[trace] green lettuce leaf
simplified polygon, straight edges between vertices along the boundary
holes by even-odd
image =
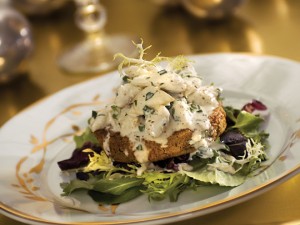
[[[131,200],[141,195],[142,194],[141,190],[143,189],[143,186],[142,185],[138,186],[132,187],[123,192],[121,195],[115,195],[106,193],[102,193],[97,191],[92,190],[88,191],[88,194],[91,196],[94,201],[104,204],[118,204],[126,202]]]
[[[76,148],[80,148],[87,142],[91,142],[92,144],[99,145],[99,143],[97,139],[93,133],[89,128],[85,128],[87,129],[82,134],[78,136],[74,136],[74,141],[76,145]]]
[[[94,186],[96,182],[104,178],[105,177],[105,173],[103,172],[95,176],[91,175],[89,175],[89,179],[87,181],[83,180],[75,179],[71,180],[69,183],[65,182],[66,183],[61,183],[60,185],[63,190],[63,196],[69,195],[73,192],[77,190],[84,189],[89,190],[93,189]]]
[[[102,179],[96,182],[93,188],[93,190],[104,193],[107,193],[115,195],[121,195],[124,191],[128,189],[136,186],[140,186],[144,181],[145,180],[141,178],[129,177],[120,177],[122,178],[114,179]]]
[[[265,121],[262,117],[255,115],[252,114],[242,110],[238,110],[231,107],[224,107],[226,114],[227,120],[231,121],[234,124],[229,126],[228,125],[227,129],[238,129],[245,137],[254,139],[256,142],[260,142],[264,143],[268,137],[269,135],[270,134],[266,133],[260,129],[262,124]]]
[[[227,119],[231,120],[232,122],[236,123],[236,116],[234,115],[238,115],[240,111],[241,110],[234,109],[233,107],[228,106],[224,107],[224,108],[226,115]]]
[[[143,183],[144,179],[143,178],[129,177],[120,176],[120,177],[113,179],[109,176],[107,178],[105,173],[102,173],[102,174],[95,176],[90,175],[90,177],[87,181],[75,179],[70,181],[69,183],[62,183],[61,186],[63,189],[64,195],[68,195],[77,190],[83,189],[90,190],[94,190],[99,192],[106,193],[114,195],[120,195],[124,193],[127,189],[137,186],[139,186]]]
[[[216,169],[214,170],[209,170],[206,168],[202,168],[202,169],[195,171],[181,171],[181,172],[189,177],[201,182],[213,184],[217,184],[221,186],[228,186],[232,187],[241,185],[245,180],[246,178],[247,177],[236,174],[230,174]]]
[[[69,195],[73,192],[77,190],[83,189],[90,190],[93,188],[93,184],[90,182],[82,180],[74,179],[75,180],[71,180],[70,183],[61,183],[60,185],[63,190],[63,194],[61,195],[65,196]]]
[[[259,129],[261,124],[264,120],[260,117],[254,115],[245,111],[242,111],[238,114],[235,125],[231,128],[236,128],[240,130],[243,134],[252,136],[253,134],[257,134],[257,132]]]

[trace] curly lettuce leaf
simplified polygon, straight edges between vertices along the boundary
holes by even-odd
[[[114,169],[114,168],[113,164],[111,160],[106,154],[104,151],[101,151],[100,154],[97,153],[90,149],[82,150],[85,152],[91,152],[94,154],[90,154],[89,157],[89,161],[88,165],[84,167],[83,171],[86,172],[94,171],[98,170],[103,171],[108,171]]]
[[[144,59],[144,54],[145,56],[146,52],[152,46],[149,46],[145,48],[143,46],[143,39],[141,39],[141,43],[133,43],[136,47],[139,53],[139,54],[138,58],[134,58],[128,57],[121,53],[118,53],[114,55],[114,60],[117,58],[121,58],[123,59],[121,63],[119,64],[118,69],[119,72],[122,77],[124,78],[125,74],[123,72],[123,67],[129,66],[132,65],[136,65],[141,67],[150,66],[155,66],[155,62],[156,63],[160,62],[169,58],[165,57],[161,57],[160,54],[157,54],[153,59],[149,61]]]
[[[154,171],[152,172],[145,172],[141,175],[145,180],[143,184],[144,185],[146,189],[142,191],[142,192],[147,194],[149,200],[155,200],[157,201],[165,199],[167,197],[169,198],[171,202],[173,202],[177,201],[179,194],[183,191],[188,187],[191,186],[191,180],[186,176],[182,174],[178,173],[163,173],[158,171]]]

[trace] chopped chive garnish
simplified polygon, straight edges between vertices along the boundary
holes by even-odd
[[[165,106],[169,111],[172,107],[174,103],[175,102],[170,102],[169,104]]]
[[[139,125],[138,127],[140,132],[143,132],[145,129],[145,125]]]
[[[161,75],[162,75],[167,73],[168,72],[164,69],[157,72]]]
[[[143,150],[143,147],[140,143],[136,148],[136,150]]]
[[[117,119],[120,113],[121,109],[117,106],[116,105],[112,105],[111,108],[113,111],[112,117],[115,119]]]
[[[155,111],[156,110],[152,108],[146,105],[145,105],[143,109],[144,112],[148,114],[153,114]]]
[[[170,109],[170,113],[173,119],[176,121],[174,116],[175,114],[175,110],[176,109],[172,108]]]
[[[154,95],[154,93],[150,92],[149,91],[146,95],[145,99],[146,101],[153,97]]]
[[[92,111],[92,118],[96,119],[94,118],[96,118],[98,113],[96,111]]]
[[[111,107],[113,111],[119,111],[120,108],[118,106],[114,105],[111,106]]]
[[[190,111],[193,112],[198,112],[198,113],[202,112],[202,110],[200,106],[193,103],[190,105]]]
[[[125,75],[124,77],[123,75],[122,81],[123,79],[124,83],[126,83],[130,82],[130,78],[129,77]]]

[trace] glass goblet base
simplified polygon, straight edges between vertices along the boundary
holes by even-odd
[[[135,46],[131,43],[137,39],[126,35],[90,35],[90,36],[72,48],[63,53],[58,60],[59,66],[64,70],[70,73],[97,73],[101,72],[106,71],[115,67],[120,61],[113,59],[115,54],[120,52],[127,56],[132,57],[136,56],[138,53]]]

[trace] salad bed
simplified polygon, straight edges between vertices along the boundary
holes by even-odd
[[[59,162],[58,165],[62,171],[72,172],[76,174],[76,179],[71,180],[67,183],[61,183],[64,197],[70,195],[74,192],[84,189],[93,200],[102,204],[120,204],[131,200],[143,194],[148,196],[149,201],[157,201],[167,198],[172,202],[177,201],[180,193],[188,189],[196,190],[198,186],[209,185],[213,185],[228,186],[232,187],[240,185],[267,159],[266,151],[268,134],[261,130],[267,120],[259,113],[267,110],[267,106],[256,100],[254,100],[240,109],[236,109],[231,107],[224,107],[226,114],[227,127],[225,131],[215,142],[210,148],[199,149],[195,154],[188,154],[148,164],[147,170],[141,171],[143,165],[136,163],[124,163],[114,162],[107,156],[105,152],[100,146],[96,138],[88,127],[81,136],[74,136],[74,141],[76,144],[76,148],[70,158]]]

